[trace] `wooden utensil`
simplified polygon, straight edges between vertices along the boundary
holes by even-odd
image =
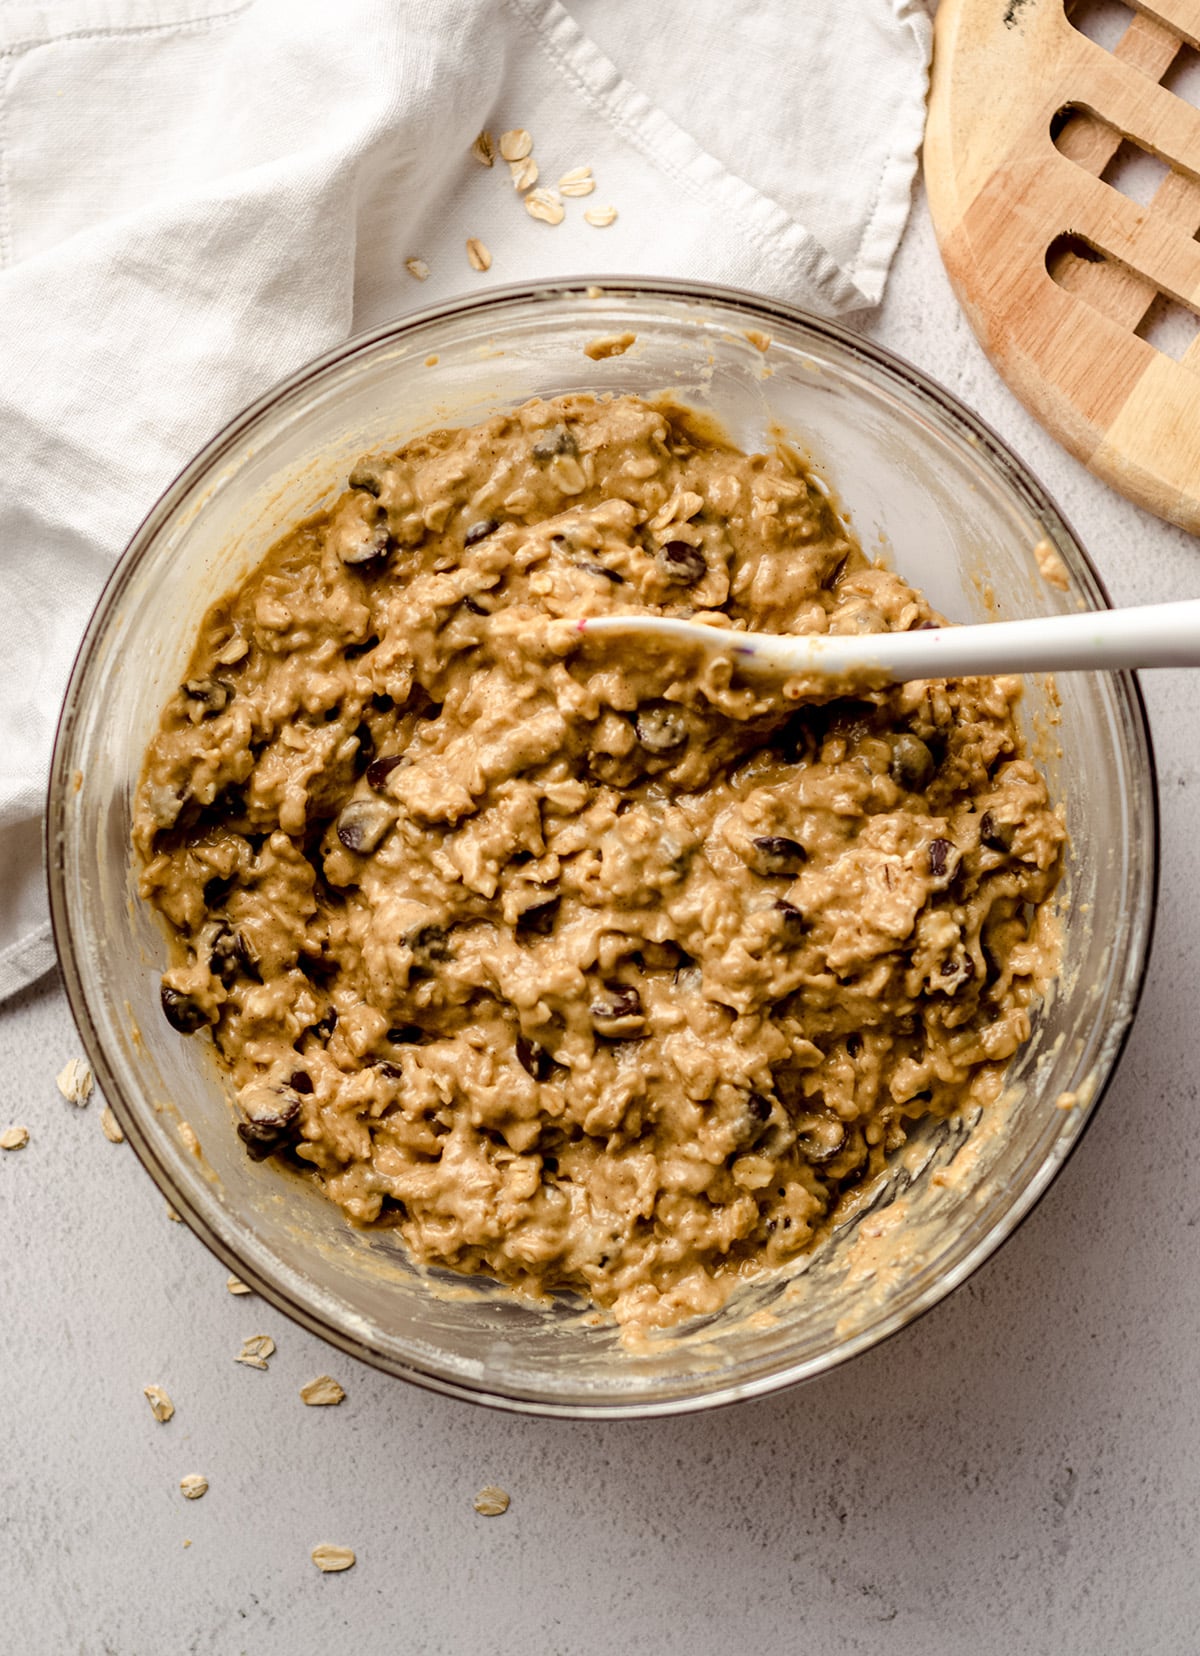
[[[1141,336],[1166,299],[1200,313],[1200,112],[1160,84],[1187,44],[1200,42],[1200,0],[1142,0],[1112,52],[1074,28],[1060,0],[942,0],[936,19],[934,66],[924,162],[931,211],[948,273],[971,324],[1000,373],[1040,421],[1093,471],[1127,497],[1194,532],[1200,530],[1200,332],[1178,362]],[[1128,138],[1170,167],[1148,205],[1140,206],[1102,177]]]

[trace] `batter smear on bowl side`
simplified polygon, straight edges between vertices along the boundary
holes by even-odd
[[[935,619],[922,594],[862,554],[803,460],[786,446],[749,456],[720,441],[681,406],[570,395],[414,441],[394,455],[362,461],[336,505],[287,534],[242,585],[212,608],[147,755],[134,818],[143,894],[172,928],[162,1008],[181,1035],[208,1029],[237,1090],[240,1134],[250,1155],[304,1169],[354,1224],[396,1226],[414,1258],[538,1292],[573,1289],[631,1326],[664,1326],[718,1307],[738,1281],[805,1250],[843,1192],[879,1170],[914,1119],[993,1101],[1059,959],[1050,899],[1061,869],[1066,832],[1015,726],[1015,678],[917,683],[797,708],[739,682],[729,665],[579,639],[573,619],[634,608],[792,633],[907,630]]]

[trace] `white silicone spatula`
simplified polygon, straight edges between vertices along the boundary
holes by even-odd
[[[632,614],[580,619],[577,630],[589,637],[613,637],[629,642],[661,640],[698,646],[711,655],[732,654],[739,670],[784,678],[799,674],[878,674],[891,681],[1016,673],[1184,666],[1200,666],[1200,600],[908,632],[846,635],[780,635],[740,631],[672,618]]]

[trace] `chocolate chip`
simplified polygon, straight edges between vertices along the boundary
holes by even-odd
[[[225,709],[234,694],[232,687],[218,679],[211,677],[207,678],[187,680],[181,687],[182,692],[188,699],[202,708],[204,718],[212,717]]]
[[[622,985],[608,985],[606,998],[592,1003],[591,1012],[595,1024],[614,1023],[643,1016],[643,1009],[639,991],[635,988]]]
[[[339,554],[343,562],[349,566],[364,566],[382,559],[389,549],[389,532],[386,517],[381,515],[377,522],[369,525],[364,523],[357,527],[354,540],[348,538],[342,542]]]
[[[419,1026],[405,1024],[391,1027],[387,1030],[386,1037],[390,1044],[410,1044],[421,1040],[424,1032]]]
[[[414,954],[420,954],[428,962],[438,964],[448,961],[452,954],[448,929],[435,925],[429,925],[421,928],[408,940]]]
[[[290,1087],[275,1087],[264,1083],[245,1088],[238,1096],[239,1107],[248,1120],[257,1124],[283,1128],[292,1125],[299,1117],[299,1099]]]
[[[369,855],[378,847],[396,818],[393,809],[381,801],[362,798],[352,800],[342,809],[337,822],[337,837],[350,852],[361,855]]]
[[[463,603],[465,608],[472,613],[479,616],[487,616],[490,612],[486,609],[471,595],[466,595],[463,599]]]
[[[316,1023],[311,1026],[312,1033],[323,1042],[327,1042],[336,1028],[338,1020],[338,1015],[335,1009],[330,1007]]]
[[[955,849],[950,841],[940,837],[934,839],[930,842],[928,854],[931,875],[936,879],[942,879],[946,876],[951,852]]]
[[[361,775],[370,765],[374,756],[374,738],[370,726],[361,722],[354,733],[358,743],[353,762],[354,775]]]
[[[213,909],[221,907],[228,897],[236,883],[234,877],[226,877],[214,876],[207,881],[203,888],[203,898],[206,908]]]
[[[747,1102],[747,1106],[749,1113],[754,1120],[761,1123],[768,1120],[772,1111],[772,1104],[770,1099],[759,1093],[750,1093]]]
[[[380,477],[374,470],[365,466],[358,466],[350,473],[348,481],[350,489],[364,491],[376,498],[380,496],[382,484]]]
[[[665,543],[658,551],[657,560],[660,568],[670,582],[678,584],[695,584],[706,575],[708,567],[703,553],[697,548],[684,541],[674,540]]]
[[[160,997],[163,1012],[170,1025],[178,1032],[185,1035],[194,1034],[210,1022],[208,1013],[191,997],[163,983]]]
[[[525,934],[547,936],[553,932],[560,906],[561,899],[556,896],[527,909],[517,918],[516,927],[518,936]]]
[[[584,572],[599,578],[603,578],[614,584],[624,584],[624,577],[618,572],[594,560],[584,560],[577,560],[577,567]]]
[[[407,762],[405,754],[394,754],[379,757],[373,760],[366,769],[366,779],[369,786],[378,791],[382,789],[387,779],[394,770]]]
[[[795,905],[783,899],[779,899],[773,904],[774,908],[782,917],[785,939],[794,937],[806,930],[806,920],[801,910]]]
[[[278,1089],[263,1085],[250,1088],[239,1095],[239,1107],[248,1119],[237,1123],[237,1132],[252,1159],[260,1162],[276,1152],[292,1147],[297,1138],[300,1118],[299,1099],[293,1089]]]
[[[892,740],[892,755],[890,763],[890,773],[897,785],[910,792],[922,791],[932,778],[935,768],[933,757],[927,744],[912,733],[900,732]]]
[[[544,431],[533,442],[531,452],[535,461],[545,463],[559,455],[565,454],[575,456],[578,452],[577,443],[572,433],[565,425],[559,424]]]
[[[1011,851],[1016,831],[1013,825],[997,821],[991,811],[985,811],[980,818],[980,842],[998,852],[1007,853]]]
[[[532,1078],[539,1081],[548,1079],[553,1069],[553,1061],[543,1048],[527,1039],[523,1034],[516,1037],[516,1055],[521,1065]]]
[[[310,1095],[313,1091],[313,1082],[307,1071],[301,1070],[292,1071],[289,1080],[289,1085],[294,1092],[303,1095]]]
[[[772,835],[755,837],[751,842],[754,854],[754,868],[763,877],[795,875],[806,860],[806,853],[802,845],[788,837]]]
[[[469,526],[464,537],[464,546],[471,546],[488,537],[499,528],[499,521],[493,518],[484,518]]]
[[[636,720],[637,737],[642,747],[651,754],[661,754],[677,750],[687,742],[688,727],[682,712],[667,706],[649,706],[639,710]]]
[[[403,1079],[403,1071],[401,1067],[388,1060],[377,1060],[372,1067],[380,1074],[389,1079]]]
[[[209,967],[226,988],[230,988],[239,974],[251,968],[253,963],[242,935],[223,923],[212,942],[209,959]]]
[[[291,1141],[286,1130],[265,1123],[251,1122],[238,1122],[236,1130],[252,1160],[260,1162],[288,1146]]]

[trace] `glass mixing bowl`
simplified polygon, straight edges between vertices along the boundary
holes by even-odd
[[[741,1287],[722,1311],[623,1350],[616,1329],[568,1300],[541,1309],[481,1283],[413,1267],[392,1234],[357,1231],[300,1180],[249,1160],[234,1132],[230,1095],[206,1041],[180,1039],[158,1008],[166,938],[136,894],[130,807],[145,747],[182,672],[201,614],[297,519],[334,498],[356,456],[439,426],[469,423],[537,394],[667,391],[714,413],[742,448],[761,447],[780,427],[814,457],[869,553],[881,550],[952,619],[966,621],[1104,606],[1105,592],[1079,544],[1039,485],[991,431],[910,366],[839,328],[742,293],[672,283],[607,280],[506,289],[444,305],[351,341],[304,369],[237,418],[198,455],[150,512],[103,592],[78,654],[58,730],[48,805],[48,864],[55,935],[71,1005],[91,1063],[128,1139],[170,1203],[229,1268],[298,1323],[388,1372],[461,1397],[536,1413],[601,1417],[661,1415],[751,1397],[827,1370],[900,1328],[939,1300],[994,1251],[1044,1191],[1079,1137],[1115,1064],[1135,1009],[1152,929],[1157,863],[1156,795],[1144,710],[1131,675],[1077,674],[1029,681],[1022,710],[1029,739],[1067,813],[1072,845],[1062,899],[1064,970],[1011,1069],[1005,1101],[981,1119],[930,1123],[918,1130],[875,1199],[798,1266]],[[1045,581],[1034,548],[1048,540],[1066,572],[1065,591]],[[592,360],[583,348],[599,336],[636,335],[625,353]]]

